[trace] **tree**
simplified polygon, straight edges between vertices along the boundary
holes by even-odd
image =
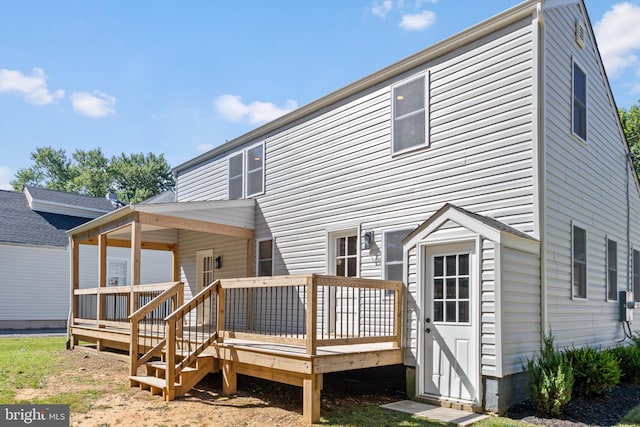
[[[116,191],[119,200],[129,203],[136,203],[174,187],[174,180],[170,167],[163,154],[157,155],[151,153],[114,156],[110,159],[106,158],[100,148],[85,151],[78,148],[69,159],[64,149],[56,150],[50,147],[38,147],[30,156],[34,163],[31,167],[19,170],[11,183],[15,191],[22,191],[25,184],[98,197],[104,197],[110,189]]]
[[[622,126],[635,166],[636,173],[640,178],[640,107],[637,103],[636,105],[631,106],[629,110],[622,108],[619,109],[619,113]]]

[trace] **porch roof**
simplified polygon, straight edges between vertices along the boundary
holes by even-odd
[[[122,238],[126,239],[129,233],[121,233],[118,229],[138,218],[141,225],[142,232],[151,232],[169,228],[199,230],[215,233],[217,229],[221,230],[221,234],[227,234],[222,230],[236,230],[231,234],[243,234],[241,230],[252,232],[255,228],[255,200],[227,200],[139,204],[128,205],[67,231],[68,236],[74,238],[91,238],[103,233],[113,233],[122,234]],[[218,228],[212,227],[208,230],[206,224],[215,224]]]
[[[448,221],[452,221],[469,230],[486,237],[495,242],[521,249],[528,252],[535,253],[539,253],[539,241],[538,239],[519,230],[493,218],[475,213],[452,204],[447,203],[419,226],[403,240],[404,247],[413,247],[422,239],[436,230]]]

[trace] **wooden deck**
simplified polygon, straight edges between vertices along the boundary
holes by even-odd
[[[208,373],[222,371],[224,394],[234,394],[237,388],[237,375],[241,374],[303,387],[303,416],[306,422],[317,422],[320,417],[320,395],[325,373],[399,364],[404,363],[401,342],[401,283],[383,281],[311,275],[224,280],[215,282],[179,308],[175,304],[181,300],[182,283],[165,285],[165,290],[129,316],[129,323],[107,319],[75,318],[70,328],[74,340],[97,342],[98,348],[111,347],[129,351],[131,361],[130,378],[131,385],[150,390],[152,394],[161,394],[168,401],[185,393]],[[124,289],[130,297],[124,303],[131,307],[130,299],[135,297],[136,289]],[[97,313],[109,312],[92,299]],[[139,369],[146,366],[146,375],[140,375]],[[83,290],[81,294],[88,295],[91,291]]]

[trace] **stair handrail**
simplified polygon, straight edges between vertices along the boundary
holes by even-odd
[[[220,301],[218,301],[218,292],[221,288],[221,284],[220,280],[216,280],[203,289],[164,319],[166,323],[167,330],[166,343],[166,365],[165,376],[168,400],[172,400],[175,395],[175,385],[176,379],[183,369],[196,359],[211,343],[216,341],[218,337],[218,319],[221,315],[220,310]],[[183,354],[183,359],[178,363],[176,363],[176,356],[178,340],[178,331],[182,329],[185,315],[188,314],[201,303],[205,301],[207,297],[212,298],[216,297],[217,308],[216,319],[216,326],[214,330],[202,343],[198,345],[186,355]]]
[[[150,313],[172,298],[177,297],[176,307],[183,305],[184,293],[184,282],[173,282],[173,285],[164,291],[148,303],[138,309],[128,317],[131,327],[129,356],[130,354],[130,375],[136,376],[138,367],[150,360],[153,356],[158,354],[164,346],[166,341],[166,337],[161,340],[141,357],[139,357],[139,323]]]

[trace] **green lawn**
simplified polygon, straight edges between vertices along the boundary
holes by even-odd
[[[43,388],[49,376],[59,373],[65,368],[62,353],[65,347],[65,337],[34,337],[32,338],[0,338],[0,404],[25,403],[16,401],[16,390],[23,388]],[[445,424],[374,406],[354,406],[324,412],[320,425],[361,427],[378,426],[425,427],[439,427]],[[70,404],[73,412],[87,412],[91,407],[91,402],[105,392],[96,388],[79,392],[64,392],[36,401],[32,401],[27,403],[56,403]],[[531,424],[498,417],[490,417],[476,424],[480,427],[525,427]],[[619,427],[640,426],[640,405],[627,414]]]

